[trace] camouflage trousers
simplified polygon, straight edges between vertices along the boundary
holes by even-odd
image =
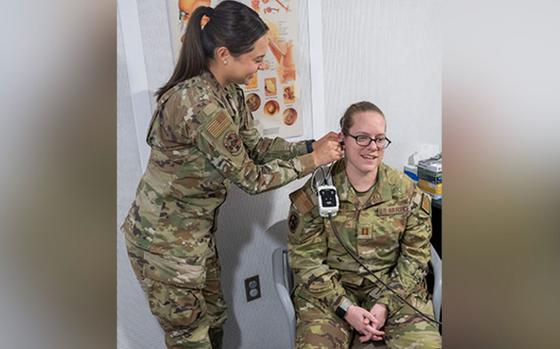
[[[384,327],[385,337],[384,341],[373,341],[363,344],[359,343],[359,334],[347,322],[336,315],[332,309],[314,299],[300,289],[295,291],[294,302],[297,320],[296,331],[296,349],[336,349],[379,348],[402,349],[406,348],[425,349],[437,349],[442,348],[441,337],[437,325],[424,319],[409,306],[405,305],[388,319]],[[375,303],[375,299],[368,295],[372,292],[372,287],[358,288],[345,287],[348,296],[354,303],[369,311]],[[433,309],[432,302],[424,297],[411,297],[407,300],[425,314],[433,318]]]
[[[125,239],[129,258],[133,269],[148,299],[151,312],[157,319],[165,333],[166,348],[175,349],[222,349],[223,325],[226,319],[226,305],[221,290],[219,277],[220,269],[217,253],[206,261],[204,265],[205,273],[205,283],[196,285],[189,281],[187,276],[182,277],[177,270],[178,258],[172,257],[167,261],[165,257],[152,254],[142,249]],[[180,269],[184,272],[185,266]]]

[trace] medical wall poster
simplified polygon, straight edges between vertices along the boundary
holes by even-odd
[[[215,7],[219,1],[215,0],[167,0],[167,6],[170,30],[172,49],[175,64],[177,62],[178,54],[181,47],[182,40],[182,36],[184,33],[189,19],[192,13],[197,8],[201,6],[208,6]],[[203,24],[208,19],[204,19],[202,23]]]
[[[294,137],[303,135],[303,122],[300,111],[296,54],[299,32],[299,0],[237,0],[256,11],[269,27],[269,49],[265,57],[264,64],[265,69],[256,73],[248,84],[242,86],[244,90],[247,104],[255,119],[255,124],[263,136],[272,137]],[[221,1],[213,0],[167,0],[170,22],[170,29],[172,37],[173,54],[176,60],[180,48],[182,36],[191,13],[199,6],[210,6],[214,7]]]

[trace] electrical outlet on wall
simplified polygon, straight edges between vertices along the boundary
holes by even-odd
[[[249,302],[261,297],[261,293],[260,286],[259,277],[260,276],[256,275],[245,279],[245,287],[247,302]]]

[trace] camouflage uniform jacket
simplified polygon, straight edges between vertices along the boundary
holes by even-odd
[[[431,200],[426,194],[422,194],[413,182],[397,171],[382,163],[379,169],[376,183],[371,195],[362,206],[354,189],[346,177],[344,160],[333,164],[332,172],[333,184],[337,188],[340,208],[332,222],[342,240],[362,261],[373,272],[402,296],[406,298],[413,292],[425,292],[424,280],[430,255],[431,222],[430,217]],[[361,266],[350,256],[336,238],[328,218],[320,218],[315,190],[311,178],[302,188],[290,194],[291,204],[289,220],[289,261],[296,277],[297,291],[300,296],[317,300],[334,311],[346,297],[344,286],[360,287],[366,278],[376,284],[377,303],[386,304],[390,313],[398,310],[402,302],[392,293],[383,287]]]
[[[214,240],[211,235],[217,230],[215,224],[219,207],[224,201],[231,181],[251,195],[273,189],[310,173],[315,168],[312,156],[308,154],[305,141],[291,143],[279,138],[271,139],[261,138],[254,125],[253,117],[246,106],[242,89],[234,83],[222,88],[209,71],[180,83],[160,97],[152,118],[147,137],[151,150],[148,164],[138,186],[135,199],[123,225],[125,237],[138,247],[156,254],[170,255],[199,266],[202,261],[214,254]]]

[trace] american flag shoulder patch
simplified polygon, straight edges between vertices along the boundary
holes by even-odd
[[[229,121],[228,123],[226,112],[221,112],[217,117],[208,124],[207,129],[208,132],[212,137],[217,138],[228,128]]]

